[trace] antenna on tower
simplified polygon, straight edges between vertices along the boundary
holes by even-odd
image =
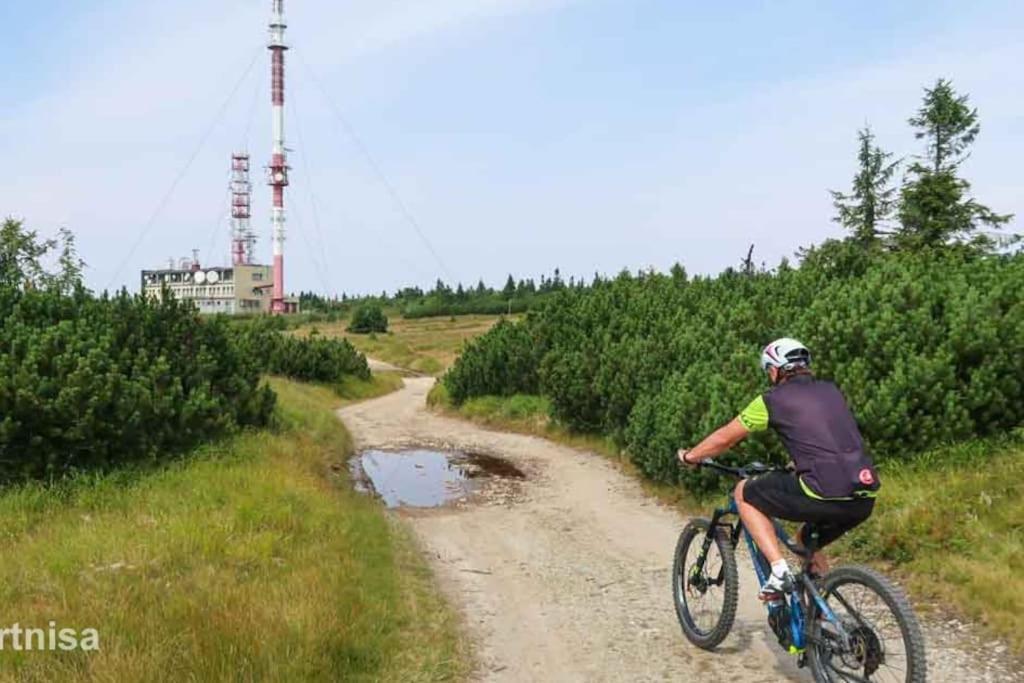
[[[251,208],[250,157],[247,152],[232,154],[231,181],[230,185],[232,222],[231,227],[232,238],[231,243],[231,260],[234,265],[253,264],[256,238],[250,226]]]
[[[275,313],[286,313],[288,308],[284,293],[283,255],[285,238],[285,223],[284,192],[289,183],[288,176],[287,151],[285,147],[284,122],[285,88],[285,53],[288,47],[285,41],[285,33],[287,26],[284,15],[284,0],[272,0],[272,15],[269,27],[270,35],[268,46],[272,59],[272,108],[273,142],[271,163],[268,168],[269,183],[273,190],[272,214],[271,218],[273,247],[273,284],[270,310]]]

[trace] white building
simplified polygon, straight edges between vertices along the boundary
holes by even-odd
[[[222,313],[231,315],[242,314],[269,313],[273,282],[272,267],[263,265],[237,265],[226,267],[202,268],[197,264],[182,260],[180,268],[141,271],[142,290],[146,295],[161,298],[165,291],[175,298],[194,302],[201,313],[208,314]],[[297,302],[289,301],[291,310],[297,310]]]

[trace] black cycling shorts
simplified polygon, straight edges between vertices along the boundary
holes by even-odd
[[[867,498],[845,501],[815,499],[804,493],[795,474],[783,472],[771,472],[746,481],[743,490],[744,500],[763,513],[771,517],[789,521],[810,523],[819,531],[818,547],[824,547],[869,518],[874,506],[874,498]],[[803,530],[800,542],[803,543]]]

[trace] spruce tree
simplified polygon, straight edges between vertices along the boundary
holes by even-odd
[[[875,144],[875,136],[868,126],[858,132],[859,145],[858,156],[859,169],[853,180],[851,192],[847,194],[830,190],[837,213],[833,220],[848,230],[856,242],[865,246],[871,246],[877,243],[887,220],[891,218],[896,206],[895,195],[897,190],[891,186],[892,178],[900,162],[890,160],[892,154],[884,151]]]
[[[741,271],[744,275],[749,276],[755,275],[756,267],[753,260],[753,256],[755,245],[751,243],[746,256],[741,262]]]
[[[967,95],[957,95],[949,80],[939,79],[933,88],[926,89],[922,106],[908,122],[915,128],[915,137],[927,141],[926,153],[918,158],[910,167],[902,189],[899,215],[901,226],[897,234],[897,245],[905,250],[968,241],[978,246],[990,246],[992,242],[987,236],[976,234],[981,225],[996,228],[1008,222],[1013,216],[997,214],[969,196],[970,184],[958,175],[959,167],[969,157],[969,150],[980,130],[977,109],[969,107]]]
[[[8,217],[0,227],[0,286],[9,287],[13,289],[31,289],[45,286],[52,277],[41,264],[44,259],[58,246],[56,240],[44,240],[39,238],[37,232],[24,229],[20,221]]]

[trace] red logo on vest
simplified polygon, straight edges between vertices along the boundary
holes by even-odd
[[[862,484],[866,486],[871,486],[874,482],[874,478],[873,474],[870,469],[865,468],[860,471],[859,475],[859,479]]]

